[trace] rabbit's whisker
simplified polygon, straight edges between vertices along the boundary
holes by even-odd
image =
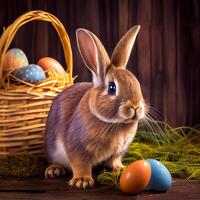
[[[160,119],[162,116],[162,114],[156,109],[152,106],[148,106],[150,111],[149,111],[148,115],[149,114],[155,117],[155,119]]]
[[[157,143],[159,144],[157,137],[156,131],[154,126],[150,123],[147,116],[146,116],[144,120],[145,120],[147,127],[149,127],[151,132],[150,134],[151,138],[152,136],[153,138],[156,142]]]
[[[147,115],[147,120],[150,122],[151,121],[152,126],[155,128],[156,132],[162,134],[163,132],[163,130],[159,123],[152,118],[151,115]]]

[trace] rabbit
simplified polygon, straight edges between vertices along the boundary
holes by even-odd
[[[77,188],[92,188],[94,185],[94,180],[92,176],[92,168],[102,163],[116,171],[118,171],[123,168],[122,159],[129,145],[133,140],[138,126],[138,122],[145,116],[146,110],[146,105],[141,90],[140,84],[136,77],[129,71],[126,68],[127,63],[140,26],[136,25],[127,32],[117,44],[110,59],[105,49],[99,39],[92,33],[85,29],[79,28],[76,32],[76,37],[79,51],[85,64],[93,74],[93,82],[86,82],[76,83],[63,91],[55,97],[48,115],[45,134],[45,147],[47,160],[51,164],[45,171],[45,177],[52,177],[58,176],[66,174],[66,169],[72,170],[73,175],[72,179],[68,182],[69,186]]]

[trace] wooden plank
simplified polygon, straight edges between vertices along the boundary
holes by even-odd
[[[3,32],[6,24],[5,25],[6,20],[6,16],[7,18],[6,13],[7,15],[6,10],[6,1],[2,1],[1,3],[0,10],[0,34],[1,36]]]
[[[151,51],[150,53],[151,47],[150,40],[151,14],[151,2],[148,0],[142,0],[137,2],[137,23],[142,26],[138,35],[137,43],[137,66],[139,73],[138,77],[141,84],[144,97],[148,104],[149,102],[150,104],[150,98],[153,91],[151,91]]]
[[[162,22],[163,18],[162,16],[163,12],[162,7],[163,9],[162,1],[153,0],[152,3],[151,11],[152,15],[151,20],[151,104],[159,111],[161,120],[162,120],[163,110],[163,98],[164,76],[163,71],[164,73],[163,62],[163,45],[162,41],[163,37],[163,26]]]
[[[102,9],[105,9],[104,13],[104,17],[101,25],[103,26],[104,23],[105,33],[104,42],[107,50],[110,56],[111,56],[114,49],[118,41],[118,37],[115,36],[118,35],[118,31],[115,31],[114,33],[114,21],[115,23],[115,27],[118,22],[116,16],[118,16],[118,12],[116,9],[115,15],[115,19],[113,22],[113,14],[114,10],[112,6],[111,1],[106,1],[102,2]],[[117,0],[115,3],[116,4]],[[111,11],[112,9],[112,13]],[[111,25],[112,23],[112,27]]]
[[[169,124],[173,127],[177,126],[176,125],[176,102],[176,91],[177,93],[176,86],[176,45],[175,16],[176,18],[175,9],[175,4],[173,0],[169,0],[167,1],[163,1],[163,7],[165,8],[163,11],[163,53],[163,61],[165,81],[164,88],[164,111],[165,121],[169,122]]]
[[[188,27],[185,26],[186,14],[187,14],[186,1],[182,1],[181,3],[177,1],[176,6],[176,14],[177,12],[176,21],[176,31],[177,59],[177,65],[176,76],[177,80],[176,91],[177,91],[176,96],[176,103],[177,121],[176,126],[181,126],[186,124],[186,118],[188,114],[188,107],[189,105],[187,104],[188,96],[191,95],[190,91],[187,91],[186,85],[187,85],[189,79],[188,66],[188,57],[190,52],[186,50],[188,49],[187,41],[189,38],[189,31]]]
[[[57,5],[54,7],[56,7],[54,11],[56,12],[55,15],[61,22],[65,28],[68,34],[69,34],[68,29],[67,23],[69,19],[67,18],[66,13],[67,15],[66,11],[66,7],[67,9],[69,5],[68,1],[63,1],[61,4],[58,0],[55,5]],[[56,58],[61,64],[66,71],[67,67],[64,57],[64,54],[62,45],[59,39],[58,40],[58,44],[55,52],[56,56]],[[48,0],[47,1],[48,6],[51,3],[49,2],[48,1]]]
[[[101,28],[99,24],[99,19],[100,21],[99,16],[99,2],[97,2],[93,0],[88,0],[85,2],[86,8],[86,27],[92,32],[99,37],[100,37],[101,32],[102,32]],[[92,18],[91,15],[91,9],[93,13]]]
[[[118,35],[118,37],[121,38],[128,30],[128,25],[129,21],[128,20],[129,12],[127,12],[129,4],[127,3],[129,3],[128,0],[119,0],[118,3],[118,7],[119,19],[118,32],[119,30]]]
[[[190,20],[189,24],[190,34],[190,44],[191,48],[188,49],[188,55],[189,65],[186,67],[189,68],[190,76],[190,85],[189,92],[190,90],[190,95],[188,95],[189,101],[189,107],[187,119],[187,123],[190,125],[194,126],[198,124],[199,124],[200,118],[200,112],[198,112],[200,109],[200,89],[199,85],[200,75],[200,29],[200,22],[199,24],[200,18],[200,10],[199,1],[193,0],[191,1],[190,2]]]
[[[48,27],[53,25],[50,24],[50,23],[42,21],[38,21],[36,25],[36,33],[35,50],[37,52],[34,57],[34,63],[37,63],[39,59],[43,57],[50,56],[48,52],[49,44],[54,43],[53,45],[55,45],[55,43],[51,41],[50,43],[49,40],[49,32]],[[53,58],[57,59],[56,57]]]
[[[86,22],[86,21],[88,17],[92,17],[92,15],[89,16],[89,13],[86,13],[86,2],[84,1],[74,1],[70,2],[69,6],[71,6],[71,10],[68,10],[71,14],[70,13],[70,17],[69,21],[71,18],[70,24],[68,29],[74,30],[73,31],[71,35],[71,41],[73,50],[74,64],[74,75],[78,75],[78,77],[76,80],[76,82],[93,80],[92,79],[92,76],[90,71],[88,70],[83,61],[78,50],[77,45],[76,39],[75,32],[77,28],[83,28],[87,29],[88,28]]]
[[[138,24],[137,19],[137,0],[129,0],[127,5],[125,6],[128,6],[127,10],[124,9],[124,10],[120,12],[127,13],[128,13],[128,29],[121,35],[124,35],[129,29]],[[138,37],[137,37],[134,45],[127,65],[127,69],[129,70],[136,75],[137,79],[139,76],[138,70],[139,72],[138,66],[137,45],[139,42]],[[139,34],[140,36],[140,31]]]

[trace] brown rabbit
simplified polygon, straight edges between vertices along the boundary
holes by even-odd
[[[66,89],[55,98],[48,116],[46,131],[45,135],[46,153],[48,160],[52,165],[46,169],[45,173],[46,177],[52,177],[61,175],[65,173],[65,168],[71,169],[73,173],[73,178],[69,181],[69,185],[75,187],[80,188],[93,187],[94,183],[92,176],[92,167],[104,162],[115,170],[119,170],[122,166],[122,157],[135,136],[139,120],[145,116],[145,103],[141,91],[140,85],[137,79],[132,73],[125,69],[137,34],[141,26],[135,26],[126,33],[126,35],[118,42],[110,60],[99,39],[92,33],[84,29],[79,29],[76,31],[77,41],[80,53],[86,65],[91,71],[93,75],[93,83],[84,82],[75,84]]]

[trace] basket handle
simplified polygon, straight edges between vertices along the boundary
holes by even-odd
[[[6,53],[16,33],[20,27],[27,23],[31,21],[37,20],[50,22],[53,26],[58,34],[62,44],[64,53],[65,61],[67,65],[67,72],[69,76],[69,83],[72,84],[73,82],[72,74],[73,72],[73,63],[71,46],[69,37],[64,27],[60,21],[53,15],[47,12],[40,10],[34,10],[36,11],[31,11],[24,14],[19,17],[8,27],[6,29],[3,33],[0,39],[0,88],[5,85],[5,82],[3,76],[3,64],[5,59]]]

